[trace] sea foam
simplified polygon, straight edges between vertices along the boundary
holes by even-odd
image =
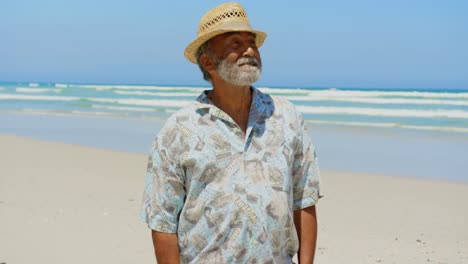
[[[391,109],[369,108],[347,107],[324,107],[302,106],[297,106],[297,109],[303,113],[312,114],[328,114],[351,115],[379,116],[388,117],[407,117],[430,118],[455,118],[468,119],[468,111],[456,110],[448,110],[442,109],[426,110],[404,109]]]

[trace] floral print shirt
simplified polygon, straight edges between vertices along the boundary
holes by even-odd
[[[245,135],[232,118],[211,103],[207,96],[209,91],[204,91],[195,102],[183,108],[170,117],[154,141],[149,159],[144,191],[141,218],[152,230],[177,234],[182,263],[292,263],[291,259],[298,249],[298,239],[293,220],[293,211],[313,206],[322,195],[316,153],[305,129],[303,118],[287,100],[265,94],[252,87],[253,93],[247,129]]]

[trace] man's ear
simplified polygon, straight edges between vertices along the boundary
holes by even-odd
[[[200,58],[200,61],[201,65],[205,70],[206,71],[210,73],[215,70],[216,70],[216,68],[214,64],[212,59],[207,55],[206,54],[202,54]]]

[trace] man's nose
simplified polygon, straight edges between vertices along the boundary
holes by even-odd
[[[253,48],[249,46],[250,47],[246,47],[248,48],[244,51],[243,56],[252,57],[255,55],[254,49]]]

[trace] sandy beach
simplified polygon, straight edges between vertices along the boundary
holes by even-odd
[[[69,263],[155,263],[149,231],[145,225],[139,222],[139,213],[144,174],[146,169],[146,155],[135,154],[61,143],[54,143],[10,135],[0,135],[0,263]],[[383,263],[401,263],[416,264],[421,263],[468,264],[468,185],[455,183],[378,175],[322,171],[322,178],[325,188],[325,196],[318,205],[319,235],[316,263],[344,264]]]

